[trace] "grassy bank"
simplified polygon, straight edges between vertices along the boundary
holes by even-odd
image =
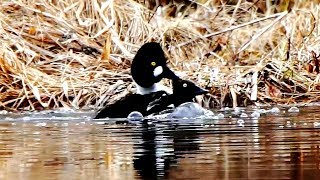
[[[169,64],[182,78],[192,80],[201,86],[211,90],[211,94],[201,99],[204,106],[243,106],[258,102],[265,104],[305,103],[318,101],[320,91],[319,76],[319,26],[320,8],[318,0],[310,1],[279,1],[275,3],[260,1],[230,1],[200,0],[195,3],[177,1],[169,5],[165,0],[158,3],[151,1],[136,1],[128,0],[106,1],[99,0],[89,1],[64,0],[66,1],[22,0],[11,1],[5,0],[0,2],[0,109],[14,110],[24,110],[47,109],[61,107],[79,108],[98,107],[107,102],[112,102],[132,90],[132,81],[129,72],[130,62],[138,48],[146,41],[157,41],[161,43],[169,60]]]

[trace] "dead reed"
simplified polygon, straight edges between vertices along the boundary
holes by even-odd
[[[156,41],[161,42],[172,67],[182,78],[190,79],[211,90],[211,95],[201,99],[204,106],[242,106],[258,102],[265,104],[309,103],[319,100],[320,87],[319,80],[319,27],[320,7],[317,0],[305,2],[301,0],[297,1],[283,0],[274,5],[269,1],[237,1],[229,3],[215,0],[186,1],[182,2],[117,0],[103,1],[65,0],[61,1],[53,0],[2,0],[0,5],[0,108],[10,111],[48,109],[61,107],[74,108],[93,108],[101,106],[107,102],[112,102],[130,91],[132,83],[129,72],[130,62],[136,51],[146,41]]]

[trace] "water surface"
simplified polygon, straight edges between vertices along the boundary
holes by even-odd
[[[188,179],[320,179],[320,155],[319,151],[320,139],[320,126],[319,107],[303,107],[296,113],[289,113],[287,108],[280,108],[280,113],[268,112],[255,119],[249,116],[255,109],[246,109],[221,111],[215,111],[215,115],[222,113],[225,117],[219,116],[205,119],[173,120],[149,120],[143,123],[135,124],[129,124],[122,120],[111,119],[107,120],[92,120],[92,112],[43,112],[19,114],[0,114],[0,179],[120,179]]]

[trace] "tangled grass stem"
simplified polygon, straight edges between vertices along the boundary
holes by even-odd
[[[243,106],[258,102],[266,104],[307,103],[319,100],[319,26],[316,17],[320,18],[318,0],[308,1],[288,1],[282,0],[275,4],[248,1],[239,1],[235,3],[217,0],[173,1],[169,5],[162,1],[139,1],[127,0],[107,1],[97,0],[93,1],[75,0],[56,1],[32,0],[2,0],[0,6],[0,108],[12,111],[47,109],[62,107],[69,108],[96,108],[115,101],[133,89],[129,68],[131,60],[138,48],[144,43],[150,41],[161,42],[172,68],[183,78],[193,80],[199,85],[210,90],[211,94],[200,99],[201,103],[206,107],[225,106]]]

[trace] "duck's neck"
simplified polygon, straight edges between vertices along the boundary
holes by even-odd
[[[137,88],[137,92],[135,93],[139,94],[144,95],[159,91],[164,91],[168,93],[168,94],[172,94],[172,90],[170,88],[163,85],[159,83],[156,83],[151,86],[152,87],[148,87],[146,88],[141,86],[136,83],[135,84]]]

